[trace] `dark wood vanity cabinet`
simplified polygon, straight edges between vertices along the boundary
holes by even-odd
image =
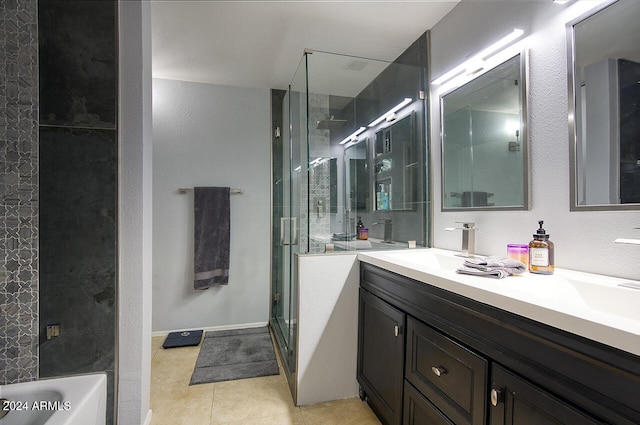
[[[361,263],[358,363],[358,381],[372,408],[384,425],[640,425],[640,357],[505,311],[365,263]]]
[[[359,301],[359,342],[357,377],[362,389],[368,398],[371,408],[386,425],[400,425],[402,411],[403,381],[404,336],[405,314],[379,298],[363,290],[360,290]]]

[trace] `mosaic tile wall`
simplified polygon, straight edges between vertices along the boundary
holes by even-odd
[[[36,380],[38,369],[38,134],[38,77],[37,54],[38,45],[37,26],[37,2],[33,0],[1,0],[0,5],[0,384]]]
[[[326,236],[330,234],[330,134],[329,130],[320,130],[315,128],[315,123],[320,120],[324,120],[330,118],[329,96],[310,93],[308,97],[309,105],[309,160],[313,161],[318,158],[322,158],[321,162],[310,166],[309,179],[309,194],[310,199],[309,222],[309,233]],[[323,253],[325,248],[323,242],[310,238],[310,253]],[[317,205],[318,201],[324,205],[323,210],[318,211]]]
[[[293,193],[291,201],[292,209],[292,214],[297,208],[298,214],[293,214],[299,217],[298,252],[307,253],[309,240],[309,236],[308,215],[308,174],[294,168],[294,172],[291,173]],[[307,133],[306,106],[307,98],[306,93],[300,92],[291,92],[290,100],[292,117],[291,118],[293,130],[291,135],[294,144],[292,154],[299,157],[299,164],[304,164],[307,160],[307,152],[306,141]],[[295,128],[295,122],[299,122],[298,129]],[[294,146],[298,140],[298,147]],[[292,166],[295,167],[295,158]],[[299,188],[298,192],[294,188]]]

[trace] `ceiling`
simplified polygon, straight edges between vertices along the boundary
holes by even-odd
[[[153,77],[243,87],[286,88],[296,71],[305,48],[392,62],[422,34],[432,27],[456,5],[459,0],[367,1],[306,1],[284,0],[225,1],[153,0],[151,4]]]

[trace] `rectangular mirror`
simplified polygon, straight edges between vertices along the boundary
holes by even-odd
[[[583,210],[640,209],[640,3],[636,0],[620,0],[614,3],[608,2],[567,25],[567,35],[569,83],[569,125],[571,149],[571,210]]]
[[[484,210],[528,209],[528,141],[526,129],[526,94],[524,54],[518,54],[465,84],[441,96],[442,184],[442,209],[451,211],[472,209]]]

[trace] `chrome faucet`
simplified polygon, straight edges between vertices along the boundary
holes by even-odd
[[[640,239],[617,238],[617,239],[613,242],[618,244],[633,245],[640,246]],[[618,286],[636,289],[640,289],[640,284],[637,282],[623,282],[625,283],[620,283]],[[633,229],[639,230],[640,228],[635,228]]]
[[[445,228],[446,231],[462,230],[462,243],[460,256],[465,257],[475,257],[475,232],[477,229],[474,222],[455,222],[460,223],[463,227],[451,228]]]
[[[371,224],[374,225],[384,224],[384,237],[383,242],[386,243],[393,243],[392,236],[392,220],[390,219],[384,219],[384,222],[376,222]]]

